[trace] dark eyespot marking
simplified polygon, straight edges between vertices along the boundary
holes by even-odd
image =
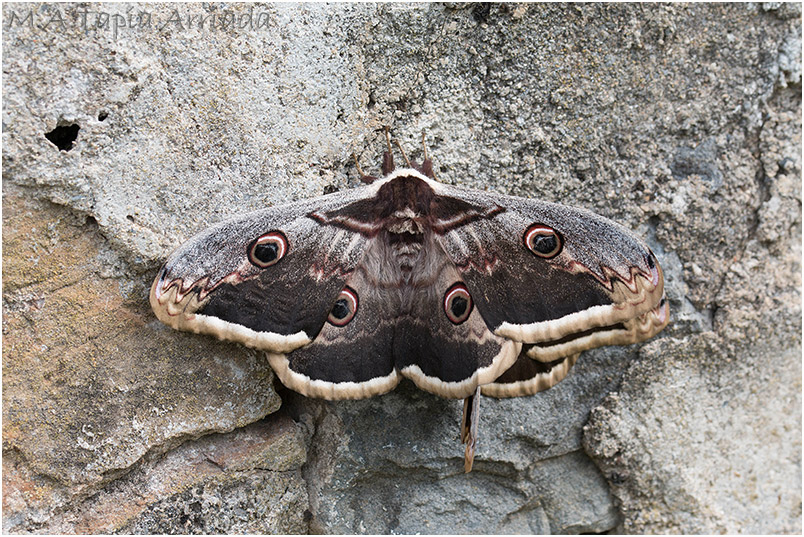
[[[335,326],[344,326],[350,322],[354,317],[358,308],[358,296],[355,290],[347,286],[341,292],[335,302],[327,319],[329,323]]]
[[[553,258],[560,253],[563,247],[563,239],[557,231],[550,227],[543,224],[536,223],[531,225],[525,232],[523,238],[525,246],[533,253],[538,256],[547,259]]]
[[[266,268],[279,262],[286,254],[289,248],[289,244],[287,239],[283,233],[279,231],[273,231],[263,235],[252,241],[248,248],[248,259],[254,265],[260,268]]]
[[[444,310],[448,318],[452,323],[457,325],[466,321],[469,317],[473,308],[473,301],[465,285],[460,282],[456,282],[445,292],[443,305]]]

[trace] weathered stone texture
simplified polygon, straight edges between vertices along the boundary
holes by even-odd
[[[801,4],[353,4],[3,4],[3,531],[11,532],[271,533],[326,532],[386,533],[711,532],[801,533]],[[423,130],[440,181],[587,207],[634,229],[648,240],[664,268],[674,323],[647,345],[586,352],[566,381],[534,398],[482,402],[480,443],[473,473],[463,475],[458,430],[461,404],[416,391],[409,383],[376,400],[326,403],[279,391],[264,356],[245,348],[170,330],[154,320],[146,291],[166,254],[191,234],[232,214],[320,194],[328,187],[346,188],[358,182],[352,152],[367,173],[377,172],[385,125],[416,158]],[[75,140],[44,134],[78,126]]]

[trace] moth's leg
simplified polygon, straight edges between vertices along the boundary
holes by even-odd
[[[413,167],[410,161],[406,155],[403,148],[402,147],[398,140],[395,141],[395,142],[400,152],[408,167]]]
[[[474,394],[465,399],[461,429],[461,441],[466,444],[465,453],[465,473],[472,471],[475,448],[477,442],[478,432],[479,416],[480,386],[478,386]]]

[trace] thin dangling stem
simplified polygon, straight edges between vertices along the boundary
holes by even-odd
[[[472,469],[476,445],[478,436],[479,416],[480,386],[478,386],[474,394],[467,397],[464,401],[464,406],[461,430],[461,437],[462,443],[466,444],[465,453],[465,473],[469,473]]]
[[[462,444],[465,444],[468,438],[470,427],[471,427],[470,414],[469,410],[472,403],[473,396],[470,396],[464,399],[463,413],[461,423],[460,439]]]

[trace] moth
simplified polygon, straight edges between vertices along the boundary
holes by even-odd
[[[396,168],[387,132],[388,150],[383,154],[382,177],[367,176],[358,168],[364,186],[237,216],[203,231],[172,252],[152,285],[149,299],[158,319],[173,328],[214,336],[264,351],[282,384],[307,396],[333,400],[365,398],[390,391],[406,376],[422,389],[447,398],[465,398],[460,437],[465,446],[465,472],[471,471],[477,439],[480,394],[500,398],[530,395],[552,387],[566,376],[582,351],[605,345],[626,345],[652,337],[669,322],[669,308],[664,295],[662,269],[646,244],[622,226],[589,211],[548,202],[461,188],[437,181],[426,148],[420,165],[405,158],[406,167]]]

